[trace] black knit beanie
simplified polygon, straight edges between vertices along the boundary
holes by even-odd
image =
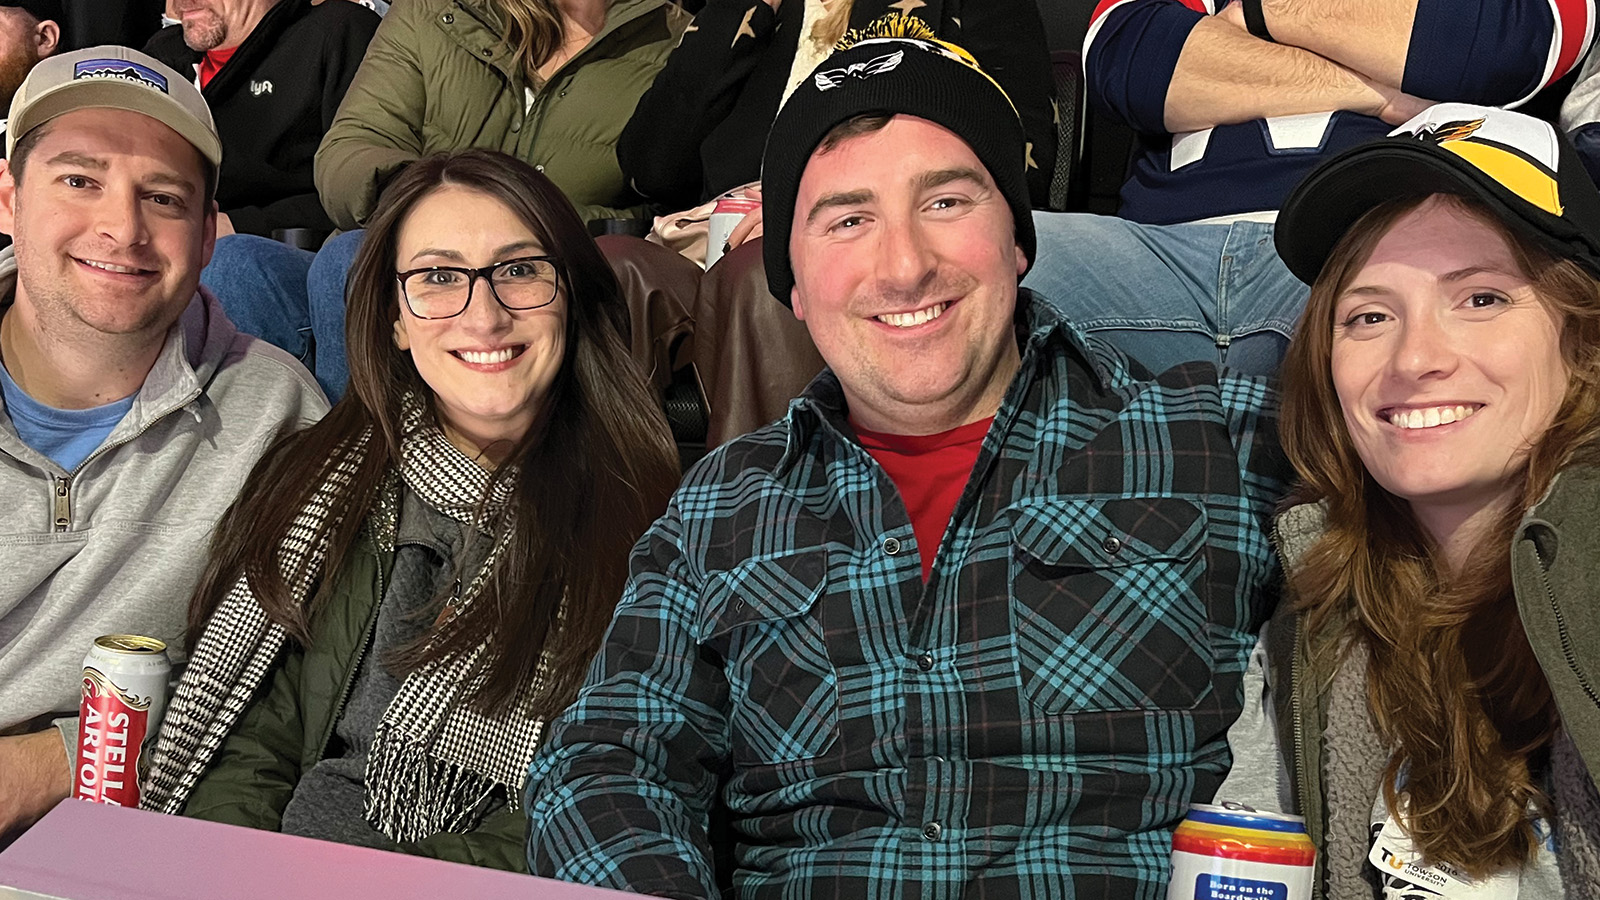
[[[922,118],[952,131],[974,150],[1011,208],[1015,222],[1015,239],[1032,265],[1036,243],[1026,180],[1026,143],[1019,116],[1006,94],[966,51],[950,43],[926,38],[891,37],[862,40],[829,56],[795,90],[776,117],[767,140],[762,171],[764,258],[769,290],[787,306],[794,282],[789,255],[789,243],[799,182],[813,151],[835,126],[863,114],[903,114]]]

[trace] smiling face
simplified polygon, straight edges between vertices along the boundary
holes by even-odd
[[[568,297],[564,287],[550,304],[533,310],[508,311],[491,294],[486,278],[474,282],[470,304],[460,315],[443,319],[422,319],[413,315],[393,281],[398,312],[393,331],[396,345],[409,352],[419,374],[434,394],[442,428],[455,444],[472,455],[496,445],[508,450],[536,421],[564,360]],[[546,253],[540,237],[504,203],[484,193],[447,184],[418,199],[398,229],[396,271],[406,271],[433,266],[479,267]]]
[[[1011,209],[970,147],[949,130],[917,117],[896,116],[879,130],[849,138],[812,154],[800,181],[789,250],[795,277],[792,304],[797,317],[804,320],[821,355],[841,381],[852,418],[864,428],[898,434],[936,433],[993,415],[1021,361],[1013,327],[1018,281],[1027,259],[1016,244]]]
[[[158,344],[196,293],[201,269],[210,258],[215,224],[210,205],[204,202],[204,170],[199,152],[170,128],[146,116],[128,111],[90,108],[67,113],[39,127],[46,129],[27,153],[20,185],[13,170],[0,175],[0,230],[14,236],[18,269],[17,305],[51,337],[70,342],[90,338],[132,345]]]
[[[1561,319],[1537,294],[1504,238],[1480,219],[1437,195],[1398,219],[1335,303],[1331,362],[1334,385],[1353,444],[1368,471],[1382,487],[1407,502],[1436,539],[1445,543],[1452,528],[1507,497],[1509,480],[1554,419],[1566,391],[1569,375],[1561,353]]]

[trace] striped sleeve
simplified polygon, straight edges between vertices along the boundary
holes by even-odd
[[[1576,68],[1594,40],[1595,0],[1419,0],[1410,41],[1402,87],[1409,94],[1432,100],[1517,106]]]
[[[1167,90],[1189,32],[1201,18],[1213,12],[1213,0],[1100,0],[1092,15],[1083,48],[1088,98],[1139,132],[1148,134],[1165,133],[1164,110]]]

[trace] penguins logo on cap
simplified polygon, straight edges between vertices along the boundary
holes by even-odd
[[[1417,139],[1442,144],[1449,141],[1465,139],[1477,132],[1485,122],[1485,118],[1449,122],[1436,125],[1427,125],[1414,132],[1413,136]]]
[[[813,77],[818,91],[826,91],[841,86],[847,77],[854,77],[863,79],[892,71],[900,65],[904,58],[904,50],[880,56],[864,62],[853,63],[849,66],[816,72]]]

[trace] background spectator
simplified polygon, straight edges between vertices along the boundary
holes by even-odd
[[[646,209],[625,183],[616,161],[615,142],[637,98],[657,72],[690,18],[668,0],[593,0],[559,5],[551,0],[408,0],[386,16],[316,157],[316,178],[324,205],[340,229],[363,226],[387,180],[423,154],[476,147],[499,150],[534,165],[561,188],[586,220],[646,215]],[[341,396],[347,377],[344,344],[344,287],[362,236],[359,230],[336,236],[316,256],[260,241],[232,248],[208,278],[246,328],[307,361],[330,396]]]
[[[616,159],[616,141],[637,100],[655,77],[690,18],[668,0],[588,0],[559,4],[551,0],[410,0],[389,12],[316,157],[316,179],[325,208],[341,230],[363,226],[384,184],[408,163],[428,153],[471,147],[496,149],[533,164],[563,190],[585,219],[643,216],[644,209],[625,181]]]
[[[327,233],[333,227],[317,197],[313,177],[313,158],[381,20],[375,13],[354,3],[304,0],[173,0],[171,8],[182,24],[164,28],[151,39],[145,51],[181,72],[194,74],[215,117],[225,147],[217,200],[220,206],[219,235],[235,233],[271,236],[276,229],[306,228]]]
[[[1371,7],[1269,0],[1224,5],[1214,0],[1122,0],[1098,5],[1083,45],[1089,98],[1137,131],[1139,137],[1118,218],[1036,213],[1041,254],[1027,282],[1089,331],[1106,334],[1156,371],[1185,360],[1208,359],[1258,374],[1275,371],[1307,293],[1305,287],[1284,268],[1273,250],[1271,222],[1288,192],[1316,163],[1344,149],[1381,136],[1434,100],[1515,106],[1574,68],[1592,39],[1591,9],[1583,4],[1552,4],[1544,0],[1395,0]],[[1263,13],[1253,32],[1243,11],[1253,6]]]
[[[62,47],[64,14],[60,0],[4,0],[0,5],[0,100],[1,108],[9,110],[14,95],[36,63],[41,59],[50,56]],[[0,140],[5,134],[0,129]]]
[[[818,0],[709,0],[631,117],[618,145],[618,156],[631,184],[651,199],[675,210],[691,207],[727,190],[759,179],[766,135],[783,99],[848,33],[857,38],[880,32],[933,36],[961,45],[996,79],[1021,114],[1030,151],[1029,188],[1036,206],[1045,202],[1056,153],[1054,86],[1042,23],[1035,0],[901,0],[837,0],[826,5]]]

